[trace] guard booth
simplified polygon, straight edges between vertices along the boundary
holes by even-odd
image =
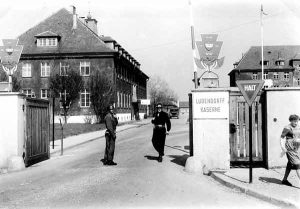
[[[254,167],[267,167],[267,148],[266,115],[265,94],[262,90],[256,98],[252,105],[252,130],[249,130],[249,108],[240,90],[236,87],[230,87],[226,88],[212,88],[192,90],[192,94],[189,94],[190,120],[190,155],[202,161],[202,166],[205,166],[209,169],[228,169],[231,167],[249,167],[249,131],[252,131],[253,140],[252,142],[253,146],[252,153]]]

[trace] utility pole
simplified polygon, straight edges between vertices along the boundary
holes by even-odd
[[[263,5],[261,5],[260,18],[261,34],[261,61],[262,59],[261,64],[262,80],[264,80],[264,62],[263,47],[264,44],[263,39],[263,15],[265,15],[267,14],[263,12]]]

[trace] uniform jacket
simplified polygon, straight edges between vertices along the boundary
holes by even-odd
[[[170,119],[167,113],[163,111],[159,112],[161,113],[156,112],[154,116],[154,119],[152,119],[152,123],[155,125],[166,125],[167,132],[168,130],[169,132],[171,128],[171,124]]]
[[[116,127],[118,123],[118,121],[116,117],[117,116],[112,115],[111,113],[107,113],[104,119],[107,131],[114,137],[115,137],[116,131]]]

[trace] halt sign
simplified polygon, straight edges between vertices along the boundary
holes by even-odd
[[[236,81],[236,83],[241,92],[249,106],[253,105],[252,104],[259,92],[262,88],[264,84],[264,81],[262,80],[245,80],[241,81]]]

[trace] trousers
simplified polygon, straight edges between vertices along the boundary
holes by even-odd
[[[164,150],[166,135],[166,129],[165,127],[159,128],[161,127],[157,127],[153,129],[153,131],[152,142],[153,146],[157,152],[158,152],[160,156],[164,156]]]
[[[104,160],[109,161],[113,161],[115,148],[115,143],[116,137],[114,137],[110,134],[106,133],[105,135],[106,143],[105,151]]]

